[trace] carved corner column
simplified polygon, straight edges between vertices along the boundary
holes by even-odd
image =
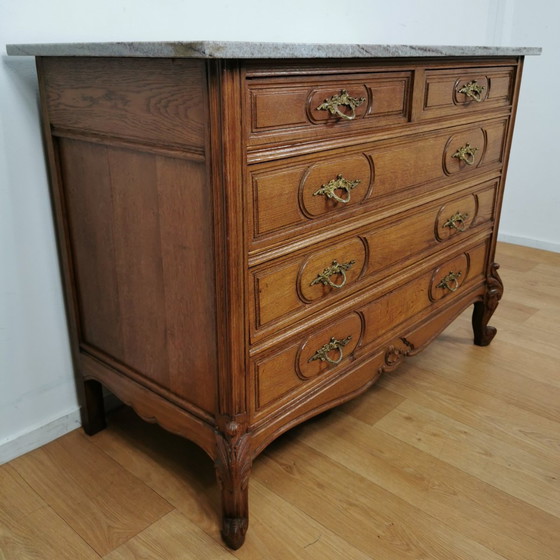
[[[472,318],[472,324],[474,336],[474,344],[481,346],[486,346],[490,344],[497,332],[496,328],[487,325],[497,307],[503,293],[503,283],[498,273],[499,263],[491,263],[490,271],[486,281],[486,291],[481,301],[475,302]]]
[[[250,436],[236,421],[230,421],[225,426],[223,431],[216,431],[216,445],[217,452],[215,462],[216,475],[221,490],[222,510],[222,537],[227,546],[235,550],[242,546],[248,526],[248,486],[252,463],[252,457]]]

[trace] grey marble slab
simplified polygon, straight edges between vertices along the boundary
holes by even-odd
[[[7,45],[8,55],[33,56],[131,57],[215,58],[224,59],[332,58],[373,58],[396,57],[489,56],[513,56],[536,55],[541,54],[541,48],[535,47],[452,46],[379,45],[371,44],[333,44],[246,42],[196,41],[192,42],[132,42],[86,43],[20,44]]]

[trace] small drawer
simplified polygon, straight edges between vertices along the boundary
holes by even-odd
[[[469,247],[443,258],[440,265],[414,274],[405,282],[388,288],[382,295],[364,303],[332,320],[327,320],[320,324],[310,333],[293,337],[289,342],[262,354],[257,353],[252,357],[251,368],[252,399],[251,410],[257,420],[274,409],[292,405],[297,395],[330,381],[350,370],[356,360],[366,357],[386,348],[387,341],[395,339],[426,321],[434,313],[440,313],[455,303],[456,299],[481,285],[483,281],[489,243],[489,238],[481,244]],[[400,338],[401,344],[406,345],[405,352],[414,352],[416,348],[405,338]],[[394,357],[386,356],[386,363],[390,365]]]
[[[247,80],[247,92],[250,115],[249,145],[292,142],[297,140],[329,138],[336,134],[353,134],[362,130],[403,123],[409,121],[412,72],[378,72],[332,76],[297,77],[281,79],[256,78]]]
[[[484,227],[493,219],[497,185],[496,181],[480,184],[468,194],[457,197],[448,197],[441,201],[395,216],[379,225],[369,225],[358,234],[341,241],[327,243],[309,250],[302,255],[287,258],[254,268],[251,272],[250,300],[251,304],[251,341],[256,342],[272,331],[353,293],[358,289],[374,284],[401,268],[423,259],[447,246],[448,242],[465,240],[475,228]]]
[[[515,67],[511,66],[504,67],[470,68],[427,70],[425,76],[424,100],[422,118],[432,118],[453,115],[465,114],[471,112],[482,111],[511,105],[515,80]]]
[[[429,136],[365,145],[359,150],[344,153],[328,152],[320,156],[294,158],[286,162],[259,164],[249,167],[251,193],[248,199],[251,206],[251,249],[259,249],[284,240],[302,236],[323,226],[332,229],[332,224],[362,212],[374,210],[409,197],[424,194],[491,168],[499,169],[502,165],[508,120],[502,119],[469,126],[455,127]]]

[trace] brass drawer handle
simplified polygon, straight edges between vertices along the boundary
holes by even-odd
[[[485,87],[478,84],[476,80],[473,80],[462,87],[458,92],[463,94],[475,101],[481,103],[479,102],[483,101],[481,96],[485,89]]]
[[[447,227],[450,229],[454,229],[460,232],[464,232],[467,228],[466,221],[470,214],[466,213],[457,212],[446,221],[443,225],[443,227]]]
[[[317,360],[325,361],[332,365],[338,365],[342,361],[343,357],[343,352],[342,348],[348,344],[351,339],[351,335],[350,335],[344,339],[339,340],[332,336],[330,342],[326,344],[316,351],[314,355],[308,360],[308,363]],[[334,360],[329,357],[328,353],[334,350],[338,350],[339,354],[338,359]]]
[[[451,272],[440,281],[437,285],[438,288],[447,289],[452,292],[456,292],[459,287],[459,282],[458,280],[462,274],[459,270],[458,272]]]
[[[332,199],[345,204],[349,202],[351,198],[351,194],[350,191],[354,189],[362,180],[357,179],[353,181],[349,181],[340,174],[337,177],[326,184],[322,185],[320,189],[313,193],[313,196],[325,195],[328,199]],[[345,190],[348,195],[346,199],[342,198],[335,194],[335,190]]]
[[[341,90],[340,94],[332,96],[331,98],[325,99],[323,103],[317,107],[317,110],[328,110],[331,114],[346,120],[352,120],[356,118],[356,114],[355,109],[365,101],[365,97],[359,98],[354,98],[350,96],[346,90]],[[352,114],[348,115],[340,111],[339,106],[345,106],[350,108]]]
[[[475,154],[478,150],[478,147],[471,147],[469,143],[459,149],[451,156],[465,162],[469,166],[474,164],[475,160]]]
[[[324,269],[310,284],[310,286],[320,283],[327,285],[333,288],[339,289],[345,286],[347,280],[346,273],[356,262],[354,259],[346,263],[339,263],[334,259],[331,266]],[[330,280],[330,276],[334,275],[336,274],[341,275],[343,280],[338,285]]]

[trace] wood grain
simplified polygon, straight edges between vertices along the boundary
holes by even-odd
[[[498,259],[513,266],[503,274],[509,286],[495,320],[501,334],[488,348],[472,347],[469,313],[460,317],[425,352],[410,358],[394,373],[385,375],[368,393],[294,429],[276,441],[254,462],[250,496],[254,512],[244,548],[234,552],[226,550],[220,542],[217,510],[220,497],[208,456],[197,446],[154,425],[147,425],[125,407],[112,414],[108,429],[88,439],[77,432],[0,467],[0,548],[2,560],[100,559],[111,560],[194,558],[341,560],[432,558],[482,560],[557,560],[560,543],[558,468],[560,457],[557,357],[539,354],[539,368],[531,367],[533,341],[522,343],[529,328],[545,333],[560,311],[544,270],[560,272],[560,255],[498,243]],[[530,286],[534,295],[532,306],[520,302]]]
[[[41,59],[42,71],[47,82],[45,93],[52,126],[95,132],[127,139],[148,141],[156,144],[169,145],[182,145],[202,150],[205,140],[206,112],[204,108],[203,87],[205,72],[204,62],[195,60],[118,59],[82,58],[78,63],[72,58],[46,58]]]
[[[172,506],[143,483],[128,473],[119,465],[103,454],[96,453],[82,433],[76,431],[32,453],[14,460],[13,467],[19,474],[58,515],[99,554],[103,555],[115,548],[171,510]]]
[[[75,359],[80,386],[86,381],[86,432],[93,434],[105,427],[100,383],[145,418],[198,443],[213,460],[220,488],[222,537],[233,550],[242,546],[248,523],[248,482],[253,460],[278,436],[301,421],[363,393],[382,373],[392,371],[408,356],[418,353],[467,307],[474,303],[473,325],[476,345],[487,345],[497,331],[488,323],[503,292],[494,261],[494,247],[522,59],[465,59],[452,66],[428,59],[363,61],[331,61],[293,71],[285,61],[272,61],[256,75],[247,61],[56,57],[39,59],[42,103]],[[69,489],[70,502],[54,500],[53,508],[101,554],[109,553],[138,531],[170,511],[172,502],[154,500],[156,512],[142,516],[142,491],[130,480],[110,483],[112,492],[92,494],[82,478]],[[411,550],[438,549],[435,557],[494,558],[487,547],[462,534],[426,533],[431,522],[423,520],[410,532],[409,525],[419,512],[412,507],[388,532],[382,515],[376,528],[389,554],[399,558]],[[309,289],[313,278],[335,259],[354,259],[360,264],[350,275],[350,289],[326,302]],[[377,429],[408,414],[428,434],[443,413],[397,397],[387,415],[374,421]],[[316,191],[343,172],[364,183],[355,203],[343,212]],[[537,470],[527,453],[514,464],[522,473],[535,472],[529,488],[514,495],[555,512],[545,495],[549,465]],[[487,85],[483,108],[453,107],[455,81],[476,75]],[[36,461],[22,459],[17,467],[37,483],[41,497],[55,498],[48,485],[40,485],[32,473],[42,467],[54,478],[56,461],[45,451]],[[424,80],[436,74],[446,82],[429,102],[443,110],[430,121],[422,116]],[[354,111],[343,101],[336,116],[318,106],[347,89],[350,96],[364,99]],[[462,236],[442,234],[449,204],[465,214]],[[468,433],[485,451],[494,440],[481,437],[473,425]],[[400,499],[373,492],[396,515]],[[456,150],[467,145],[477,148],[471,160],[459,161]],[[81,507],[92,512],[89,533],[76,511]],[[324,345],[336,339],[349,342],[342,352]],[[348,519],[347,528],[357,523],[366,537],[365,520]],[[361,511],[367,516],[367,503],[353,490]],[[93,477],[92,468],[76,461],[76,467]],[[373,550],[365,540],[357,549],[369,555]],[[251,272],[260,276],[250,293]],[[131,512],[139,514],[130,526],[125,520]],[[329,361],[316,350],[329,348]],[[312,478],[317,471],[311,464],[305,470]],[[503,454],[510,456],[509,444],[502,443]],[[318,457],[328,470],[332,460]],[[411,434],[397,432],[404,443]],[[509,472],[508,485],[518,480]],[[342,255],[330,256],[332,246]],[[128,496],[116,503],[115,494]]]
[[[368,212],[370,220],[376,217],[375,211],[419,195],[425,196],[453,183],[468,180],[485,173],[497,173],[502,165],[505,136],[508,128],[507,120],[481,122],[475,126],[461,127],[396,140],[392,138],[373,144],[364,142],[357,150],[323,152],[311,158],[298,158],[289,167],[283,163],[251,165],[252,199],[249,203],[252,246],[260,250],[279,240],[301,235],[309,229],[335,225],[337,221]],[[348,180],[362,181],[350,192],[350,201],[346,204],[314,195],[323,185],[336,178],[339,174]],[[453,157],[457,150],[467,144],[477,148],[473,165],[468,165]],[[344,191],[336,191],[345,200],[349,195]],[[466,186],[458,183],[455,193]]]
[[[0,557],[4,560],[18,560],[22,559],[31,560],[98,560],[102,557],[94,551],[54,510],[49,507],[44,507],[17,521],[11,518],[2,521],[0,536]]]
[[[332,77],[295,78],[280,82],[264,79],[250,79],[247,94],[247,103],[251,110],[250,120],[251,126],[248,141],[249,145],[271,142],[287,142],[304,139],[326,137],[332,134],[333,126],[338,135],[400,123],[405,123],[408,119],[411,82],[411,72],[376,72],[333,80]],[[340,95],[346,89],[351,97],[364,100],[355,110],[356,120],[347,120],[334,116],[327,110],[318,110],[319,106],[334,96]],[[343,114],[352,115],[346,106],[342,105],[338,108]]]
[[[463,113],[481,112],[512,103],[515,67],[500,67],[480,69],[449,69],[427,70],[425,79],[424,102],[422,118],[433,118],[448,115],[457,115]],[[483,90],[478,101],[458,91],[466,85],[475,81]]]
[[[560,544],[558,535],[543,531],[543,527],[556,525],[557,518],[525,503],[481,480],[447,464],[430,453],[420,453],[412,446],[404,445],[392,435],[373,427],[366,427],[362,422],[340,412],[324,422],[334,431],[306,429],[305,440],[307,444],[352,470],[394,493],[444,524],[459,529],[465,534],[508,558],[522,560],[531,557],[531,551],[538,548],[552,560]],[[383,391],[377,398],[375,388],[369,403],[372,407],[385,400],[387,391]],[[531,519],[527,518],[527,511],[531,511]],[[355,454],[356,447],[362,450]]]
[[[217,377],[214,305],[214,260],[209,245],[212,230],[211,203],[204,163],[83,141],[60,139],[58,144],[65,187],[70,236],[73,252],[75,280],[80,311],[80,339],[83,344],[109,356],[206,411],[214,411]]]
[[[454,242],[459,242],[472,233],[492,226],[496,183],[493,187],[482,190],[480,186],[468,195],[445,198],[437,203],[395,216],[389,222],[377,223],[364,228],[348,238],[326,235],[326,240],[321,244],[315,244],[305,252],[288,259],[277,259],[274,264],[267,263],[251,270],[252,280],[249,289],[251,301],[252,325],[251,340],[257,342],[272,331],[352,294],[358,290],[378,282],[399,270],[449,247]],[[324,269],[330,266],[335,259],[338,263],[354,263],[345,273],[346,281],[340,289],[320,283],[311,284]],[[460,230],[442,226],[453,215],[460,211],[468,217]],[[340,274],[331,276],[332,283],[343,284]]]
[[[104,557],[105,560],[135,560],[142,558],[157,560],[181,559],[188,560],[196,560],[206,557],[218,560],[234,559],[233,554],[226,550],[218,543],[200,529],[179,512],[175,510],[154,523],[150,527]]]

